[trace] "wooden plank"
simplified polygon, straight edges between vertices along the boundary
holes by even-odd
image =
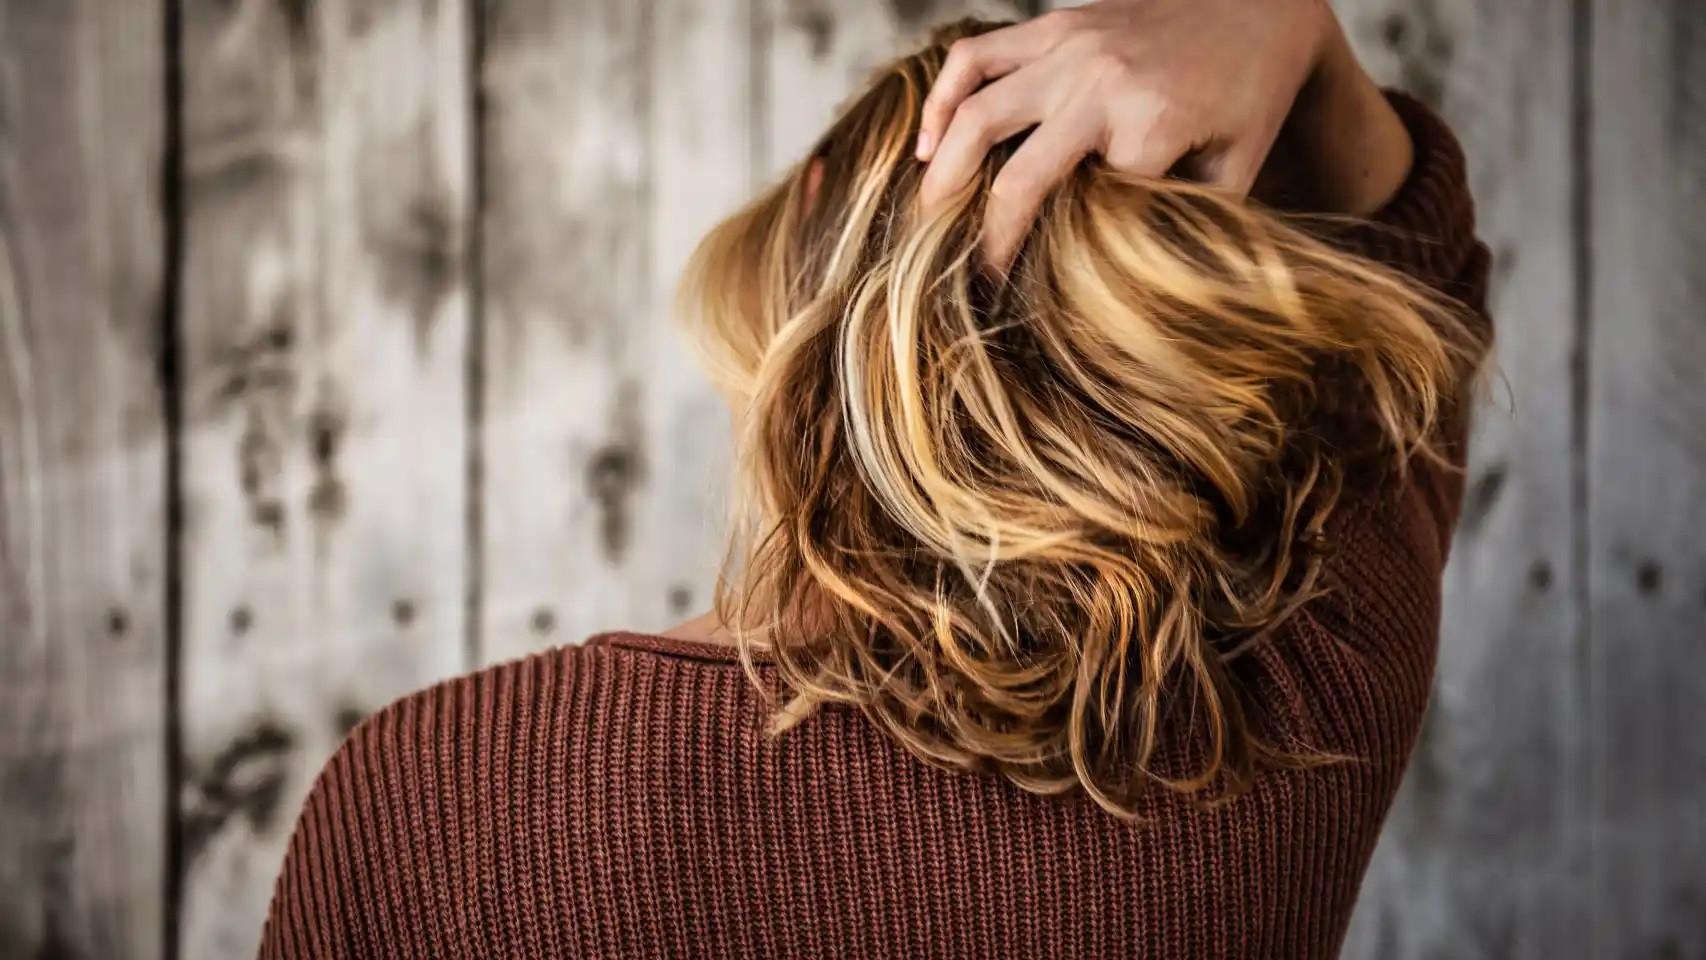
[[[643,626],[661,629],[710,607],[716,574],[725,551],[731,458],[730,411],[702,374],[674,313],[674,294],[682,268],[706,231],[750,197],[758,184],[756,147],[760,130],[755,87],[759,26],[755,0],[656,0],[651,45],[649,265],[651,298],[645,322],[634,331],[647,374],[644,393],[646,461],[654,466],[636,497],[635,554],[647,560],[630,568],[644,605],[635,612]]]
[[[0,644],[0,957],[160,957],[165,913],[160,881],[165,855],[165,418],[156,370],[157,330],[165,290],[161,182],[164,108],[163,15],[159,0],[120,3],[68,2],[0,5],[0,621],[6,633]]]
[[[1706,740],[1700,736],[1706,697],[1706,276],[1706,7],[1690,2],[1595,2],[1591,4],[1588,115],[1593,175],[1588,236],[1591,254],[1587,413],[1591,716],[1594,882],[1592,951],[1595,956],[1706,957]]]
[[[1480,409],[1471,448],[1467,498],[1446,575],[1446,605],[1433,703],[1408,775],[1371,868],[1344,953],[1345,957],[1544,957],[1576,955],[1586,931],[1581,736],[1581,623],[1575,598],[1583,587],[1576,562],[1572,438],[1574,322],[1572,204],[1572,37],[1569,5],[1548,0],[1476,0],[1472,2],[1341,0],[1335,6],[1374,75],[1428,100],[1452,122],[1468,156],[1481,230],[1496,256],[1491,307],[1499,333],[1492,403]]]
[[[450,0],[265,4],[186,0],[183,6],[187,214],[182,326],[184,535],[182,862],[186,872],[180,918],[184,956],[222,958],[251,955],[295,812],[316,771],[347,728],[385,701],[464,667],[467,290],[464,265],[469,195],[466,10]]]
[[[637,494],[658,471],[692,472],[692,464],[647,462],[648,392],[655,388],[641,331],[650,324],[649,225],[651,206],[648,75],[650,9],[628,0],[597,0],[568,4],[545,0],[504,0],[482,6],[484,47],[479,79],[484,104],[481,309],[484,364],[481,443],[482,589],[481,658],[490,661],[518,656],[556,642],[578,642],[600,627],[659,626],[657,596],[640,596],[636,586],[654,558],[636,555]]]

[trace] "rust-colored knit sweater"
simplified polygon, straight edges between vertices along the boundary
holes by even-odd
[[[1325,957],[1336,953],[1375,840],[1420,727],[1437,647],[1440,578],[1461,486],[1445,474],[1416,471],[1410,484],[1340,506],[1332,523],[1334,593],[1307,606],[1248,659],[1260,694],[1291,731],[1359,760],[1302,772],[1273,772],[1229,806],[1203,813],[1160,791],[1148,795],[1146,827],[1118,821],[1083,800],[1035,797],[998,778],[943,773],[907,755],[851,709],[831,708],[777,739],[764,735],[758,701],[728,649],[632,633],[614,633],[440,684],[388,707],[360,726],[328,763],[307,801],[280,876],[261,951],[264,958],[829,957]],[[1446,127],[1414,101],[1393,97],[1417,144],[1417,165],[1388,209],[1346,241],[1482,308],[1488,255],[1474,237],[1461,153]]]

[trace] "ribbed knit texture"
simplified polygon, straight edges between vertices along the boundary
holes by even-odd
[[[1250,793],[1209,812],[1157,791],[1146,800],[1143,826],[1115,820],[1081,798],[1039,798],[994,777],[946,774],[911,758],[850,709],[830,707],[778,739],[764,734],[761,704],[727,648],[644,635],[616,633],[453,680],[406,698],[365,721],[330,760],[308,798],[282,870],[261,950],[262,958],[853,957],[1327,957],[1336,953],[1381,823],[1396,790],[1426,707],[1437,643],[1440,577],[1461,491],[1454,474],[1416,470],[1409,485],[1344,503],[1331,522],[1333,593],[1307,606],[1238,666],[1285,732],[1358,759],[1320,769],[1265,774]],[[1418,146],[1414,172],[1376,224],[1347,230],[1340,238],[1482,308],[1488,255],[1475,239],[1461,153],[1449,132],[1425,107],[1394,96]]]

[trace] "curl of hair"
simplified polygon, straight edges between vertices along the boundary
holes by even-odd
[[[742,512],[716,599],[751,672],[755,647],[766,648],[780,682],[773,727],[784,730],[820,703],[852,704],[913,754],[946,768],[995,770],[1027,789],[1051,794],[1081,788],[1108,811],[1129,815],[1151,785],[1213,800],[1246,788],[1260,769],[1330,760],[1301,743],[1272,743],[1228,663],[1322,588],[1322,530],[1358,460],[1376,459],[1399,473],[1414,456],[1437,456],[1440,426],[1483,351],[1453,305],[1378,264],[1344,253],[1261,207],[1185,182],[1132,179],[1088,161],[1052,193],[1011,269],[997,277],[978,258],[981,209],[1011,142],[992,152],[972,184],[928,214],[916,202],[923,168],[911,155],[923,100],[952,40],[993,26],[967,22],[939,31],[930,46],[879,71],[800,165],[702,241],[682,287],[682,304],[711,373],[738,411],[737,461]],[[1195,741],[1193,765],[1160,763],[1172,734]]]

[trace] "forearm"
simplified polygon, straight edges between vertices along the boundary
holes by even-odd
[[[1252,193],[1256,198],[1272,205],[1305,212],[1368,216],[1379,210],[1394,196],[1412,168],[1414,146],[1405,124],[1359,63],[1337,23],[1331,24],[1316,67],[1300,93]]]

